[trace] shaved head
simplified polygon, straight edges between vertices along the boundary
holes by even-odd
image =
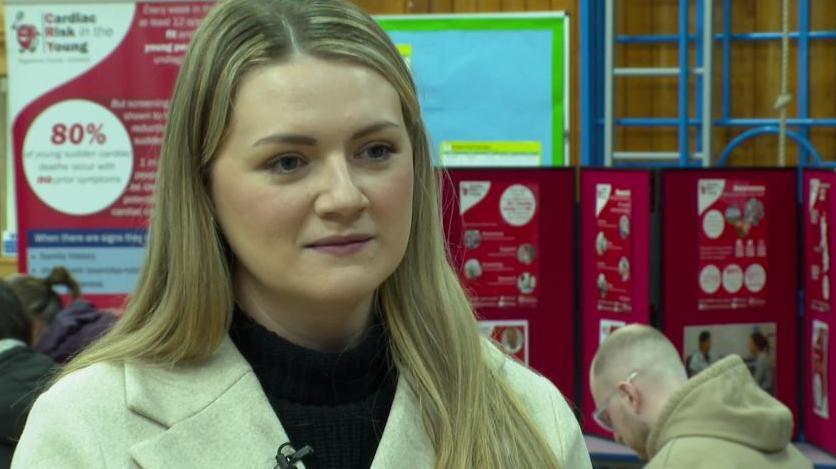
[[[647,439],[669,397],[686,383],[687,377],[685,369],[677,351],[670,341],[656,329],[643,325],[634,324],[616,330],[600,346],[592,362],[590,373],[590,388],[596,407],[596,419],[612,430],[616,440],[632,447],[642,459],[647,459]]]
[[[610,387],[633,371],[639,371],[646,377],[653,377],[653,381],[663,386],[669,384],[678,386],[687,380],[685,369],[677,351],[671,342],[659,331],[649,326],[634,324],[619,329],[612,334],[602,343],[593,359],[590,376],[592,382],[597,386]]]

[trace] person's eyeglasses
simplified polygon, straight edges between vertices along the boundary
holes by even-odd
[[[612,398],[618,391],[617,387],[601,402],[601,406],[597,408],[592,414],[593,419],[599,426],[608,431],[612,432],[614,431],[611,419],[608,411],[609,403]],[[632,371],[625,380],[625,382],[630,383],[635,379],[638,374],[638,371]]]

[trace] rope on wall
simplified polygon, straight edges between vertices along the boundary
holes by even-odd
[[[786,131],[787,107],[792,99],[792,95],[788,94],[788,78],[789,32],[789,0],[783,0],[782,5],[782,59],[781,72],[780,93],[775,101],[774,108],[780,110],[779,125],[779,144],[778,153],[779,166],[783,167],[786,166]]]

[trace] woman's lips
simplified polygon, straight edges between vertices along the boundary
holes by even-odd
[[[346,256],[355,254],[359,252],[369,245],[373,238],[368,236],[353,236],[342,238],[331,238],[318,241],[307,246],[308,248],[321,253],[340,256]]]

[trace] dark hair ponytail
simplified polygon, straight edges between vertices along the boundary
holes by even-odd
[[[53,286],[61,285],[67,288],[72,299],[78,299],[81,295],[81,291],[77,282],[66,268],[62,267],[55,267],[46,278],[42,279],[51,290],[54,290]]]
[[[54,287],[59,285],[67,288],[72,299],[75,300],[81,296],[81,291],[77,282],[65,267],[54,267],[46,278],[23,275],[14,276],[6,280],[19,299],[29,317],[40,319],[50,324],[63,308],[63,304],[60,297]]]

